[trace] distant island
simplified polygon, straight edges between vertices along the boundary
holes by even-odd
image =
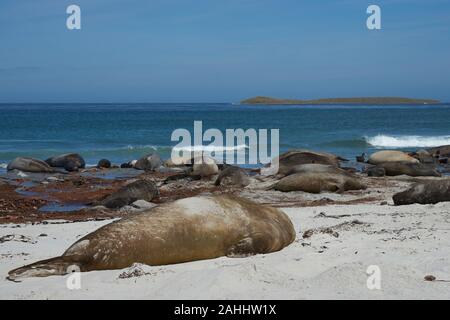
[[[282,99],[260,96],[251,98],[240,101],[241,104],[258,105],[293,105],[326,104],[358,104],[381,105],[410,104],[437,104],[441,101],[429,99],[415,99],[399,97],[366,97],[344,98],[329,98],[308,100],[286,99]]]

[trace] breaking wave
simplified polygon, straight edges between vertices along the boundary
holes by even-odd
[[[398,148],[421,147],[436,147],[444,145],[450,145],[450,136],[424,136],[408,135],[398,136],[382,135],[378,135],[373,137],[366,137],[366,141],[372,146],[378,148]]]

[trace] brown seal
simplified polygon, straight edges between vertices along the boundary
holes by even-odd
[[[441,175],[436,169],[433,165],[427,165],[420,163],[396,162],[385,162],[387,163],[382,163],[378,165],[380,167],[384,169],[387,176],[392,176],[407,175],[412,177],[429,176],[440,177]]]
[[[138,180],[136,181],[124,186],[117,191],[98,202],[94,203],[94,205],[102,205],[106,207],[111,209],[115,209],[120,208],[124,206],[129,205],[138,200],[152,201],[159,193],[158,189],[155,183],[151,181],[143,180]]]
[[[382,150],[384,151],[379,151],[371,155],[368,161],[368,163],[374,165],[378,165],[383,163],[392,162],[415,163],[419,163],[419,160],[401,151],[393,150]]]
[[[233,166],[226,166],[220,173],[218,177],[215,182],[216,186],[222,185],[229,186],[247,187],[250,184],[250,180],[245,170],[239,167]]]
[[[294,167],[299,165],[310,164],[318,164],[329,165],[339,167],[339,161],[343,161],[346,160],[334,155],[323,152],[319,152],[301,149],[296,150],[291,150],[283,154],[278,157],[279,164],[279,168],[278,173],[284,175],[288,172]]]
[[[291,174],[282,179],[273,186],[273,189],[284,192],[301,191],[310,193],[333,192],[341,192],[349,190],[359,190],[367,188],[360,180],[359,178],[343,171],[341,172],[324,172],[319,170],[317,171],[307,168],[304,172]],[[342,170],[337,168],[336,168],[336,170]]]
[[[156,207],[144,213],[134,214],[105,226],[84,237],[71,246],[62,256],[32,264],[9,272],[8,279],[13,280],[33,276],[40,277],[65,274],[77,267],[82,272],[86,271],[120,269],[128,267],[135,263],[143,263],[149,265],[165,265],[226,256],[241,256],[270,253],[281,250],[295,240],[296,233],[288,216],[278,209],[258,204],[245,199],[229,195],[187,198]]]
[[[54,171],[47,163],[38,159],[28,158],[22,157],[18,157],[12,161],[8,164],[7,169],[9,171],[14,170],[18,170],[26,172],[39,173],[53,173]]]
[[[450,179],[443,179],[441,180],[437,180],[425,181],[414,184],[411,188],[403,192],[398,193],[393,196],[393,201],[396,206],[405,205],[416,204],[435,204],[441,202],[446,202],[450,201]]]

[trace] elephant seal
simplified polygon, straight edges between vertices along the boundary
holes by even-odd
[[[413,157],[420,161],[420,163],[427,164],[433,164],[437,161],[436,160],[428,151],[421,149],[423,150],[417,150],[419,151],[409,154]]]
[[[79,154],[73,153],[69,153],[67,154],[63,154],[58,156],[52,157],[44,161],[49,165],[49,166],[59,168],[64,168],[65,170],[70,172],[85,168],[85,161]]]
[[[215,182],[216,187],[220,185],[233,186],[245,187],[250,184],[250,180],[245,170],[239,167],[233,166],[226,166],[220,173],[218,177]]]
[[[334,173],[308,172],[306,173],[298,173],[287,176],[276,183],[273,187],[273,189],[284,192],[301,191],[310,193],[333,192],[341,192],[349,190],[359,190],[367,188],[358,178],[346,173]]]
[[[192,155],[188,156],[178,156],[175,158],[171,158],[167,160],[164,162],[164,166],[167,167],[172,168],[170,167],[187,166],[185,165],[191,166],[193,163],[193,159]]]
[[[379,166],[374,166],[367,169],[367,173],[369,177],[383,177],[386,175],[386,171],[383,167]]]
[[[356,161],[361,163],[365,163],[366,155],[367,154],[363,153],[359,156],[356,156]]]
[[[76,242],[64,252],[62,256],[38,262],[10,271],[8,279],[13,281],[28,277],[41,277],[66,274],[72,267],[78,267],[81,272],[100,270],[122,269],[130,266],[134,263],[141,263],[153,266],[173,264],[206,259],[212,259],[224,256],[239,257],[257,254],[265,254],[278,251],[295,241],[296,232],[288,216],[278,209],[258,204],[242,198],[230,195],[218,195],[220,196],[186,198],[158,206],[142,213],[132,214],[120,220],[107,225],[89,234]]]
[[[385,162],[387,163],[382,163],[378,165],[380,167],[384,169],[387,176],[392,176],[407,175],[413,177],[425,176],[429,176],[440,177],[441,175],[434,167],[425,165],[421,163],[397,162]]]
[[[380,151],[373,154],[369,157],[368,163],[374,165],[376,165],[388,162],[400,162],[419,163],[419,160],[418,160],[403,152],[394,150],[383,150],[385,151]]]
[[[134,168],[139,170],[152,171],[153,171],[161,166],[162,166],[163,163],[159,154],[155,153],[152,153],[145,156],[140,159],[134,164]]]
[[[340,174],[348,174],[346,171],[333,165],[313,164],[302,164],[304,165],[299,165],[292,167],[288,172],[287,170],[286,176],[298,173],[319,173]]]
[[[110,166],[112,166],[110,161],[106,159],[102,159],[98,161],[97,168],[104,169],[102,168],[107,169],[112,167]]]
[[[37,159],[21,157],[18,157],[8,164],[7,169],[7,171],[16,170],[25,171],[23,172],[42,173],[52,173],[56,171],[52,168],[45,162],[41,160]]]
[[[138,200],[144,200],[150,202],[154,197],[158,195],[158,191],[157,187],[154,182],[145,180],[139,180],[124,186],[117,191],[108,196],[104,199],[94,204],[101,205],[111,209],[116,209],[132,203]]]
[[[427,149],[428,152],[435,157],[440,158],[438,157],[449,158],[450,156],[450,145],[444,145],[446,146],[441,146],[433,148]]]
[[[219,169],[217,164],[215,160],[209,157],[205,156],[199,156],[201,157],[197,157],[193,158],[193,162],[192,169],[190,173],[190,175],[204,177],[209,177],[215,175],[219,173]]]
[[[280,155],[278,159],[279,163],[279,174],[286,174],[293,167],[298,165],[307,164],[317,164],[330,165],[334,166],[339,167],[339,161],[344,159],[338,157],[332,154],[322,152],[318,152],[307,150],[299,149],[297,150],[292,150]]]
[[[414,184],[411,188],[403,192],[398,193],[393,196],[393,200],[395,205],[408,205],[417,203],[420,204],[435,204],[441,202],[445,202],[450,201],[450,179],[443,180],[438,180],[422,182]]]

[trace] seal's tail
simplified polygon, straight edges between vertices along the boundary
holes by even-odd
[[[64,275],[71,272],[75,271],[79,271],[79,267],[73,260],[68,257],[63,256],[41,261],[15,269],[9,272],[7,278],[9,280],[17,282],[24,278],[33,277],[44,277],[56,275]]]

